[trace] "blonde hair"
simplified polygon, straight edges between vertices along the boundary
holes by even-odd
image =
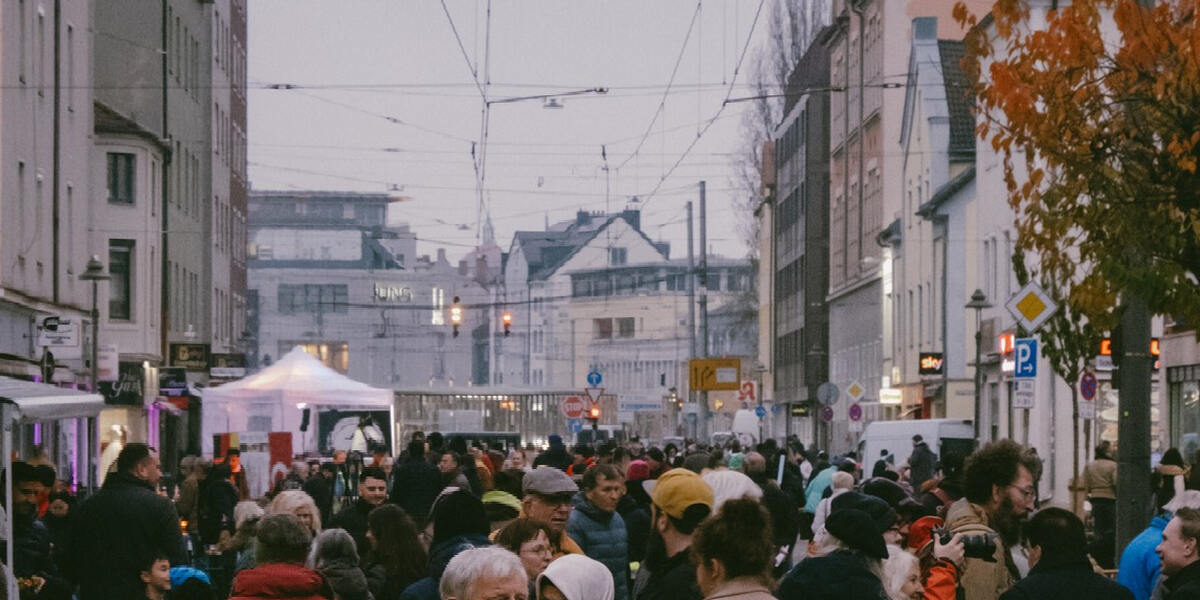
[[[234,516],[235,528],[240,528],[247,520],[261,518],[265,514],[263,509],[259,506],[257,502],[247,500],[239,502],[235,505],[234,512]]]
[[[305,492],[298,490],[286,490],[277,494],[268,507],[266,513],[267,515],[284,514],[290,514],[295,515],[296,511],[303,508],[308,508],[313,516],[313,532],[320,532],[322,528],[320,517],[320,512],[312,498]]]
[[[832,489],[837,490],[851,490],[854,486],[854,479],[852,475],[846,472],[838,471],[833,474],[831,482]]]

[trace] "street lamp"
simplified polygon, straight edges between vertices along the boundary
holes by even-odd
[[[110,276],[105,270],[104,266],[99,259],[99,255],[93,255],[86,265],[86,269],[80,276],[80,280],[92,282],[92,300],[90,317],[91,321],[91,336],[92,340],[91,353],[91,388],[94,393],[98,388],[98,331],[99,327],[98,294],[98,282],[109,280]]]
[[[992,307],[983,291],[977,288],[972,295],[970,301],[966,304],[965,308],[974,310],[976,319],[975,347],[974,400],[974,416],[973,421],[975,438],[979,440],[980,429],[981,394],[982,384],[981,358],[982,342],[981,319],[981,310]]]

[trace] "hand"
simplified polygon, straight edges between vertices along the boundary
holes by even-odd
[[[965,549],[962,540],[962,533],[954,535],[948,544],[942,544],[940,536],[934,535],[934,549],[933,553],[936,559],[947,560],[957,565],[962,565],[965,555]]]

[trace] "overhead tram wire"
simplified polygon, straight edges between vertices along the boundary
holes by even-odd
[[[668,171],[662,175],[654,189],[643,197],[643,210],[665,182],[684,160],[721,114],[727,105],[738,77],[762,11],[766,0],[760,0],[749,32],[731,79],[725,98],[713,116],[704,126]]]
[[[635,149],[616,167],[619,172],[633,157],[637,156],[657,121],[659,116],[665,109],[665,104],[674,83],[675,78],[687,49],[688,43],[698,20],[703,0],[698,0],[689,26],[662,97],[647,127]]]

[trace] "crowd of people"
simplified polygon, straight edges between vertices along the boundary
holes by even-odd
[[[1116,468],[1105,445],[1083,475],[1095,524],[1090,535],[1080,517],[1065,508],[1042,505],[1037,494],[1043,466],[1035,451],[1008,440],[988,443],[963,460],[941,458],[917,435],[910,458],[898,466],[885,455],[869,466],[852,453],[832,458],[793,439],[744,447],[736,439],[721,448],[692,443],[647,448],[639,441],[569,448],[555,435],[546,450],[498,449],[417,433],[395,460],[381,452],[349,471],[344,460],[296,462],[264,498],[250,498],[236,452],[211,461],[185,457],[173,498],[157,487],[163,471],[156,450],[138,442],[125,445],[99,491],[78,503],[50,466],[13,463],[14,569],[23,598],[55,600],[133,599],[528,600],[1011,600],[1040,598],[1101,600],[1200,599],[1200,491],[1188,489],[1186,468],[1164,469],[1155,482],[1160,512],[1117,558],[1110,540]],[[1102,562],[1119,562],[1115,579]]]

